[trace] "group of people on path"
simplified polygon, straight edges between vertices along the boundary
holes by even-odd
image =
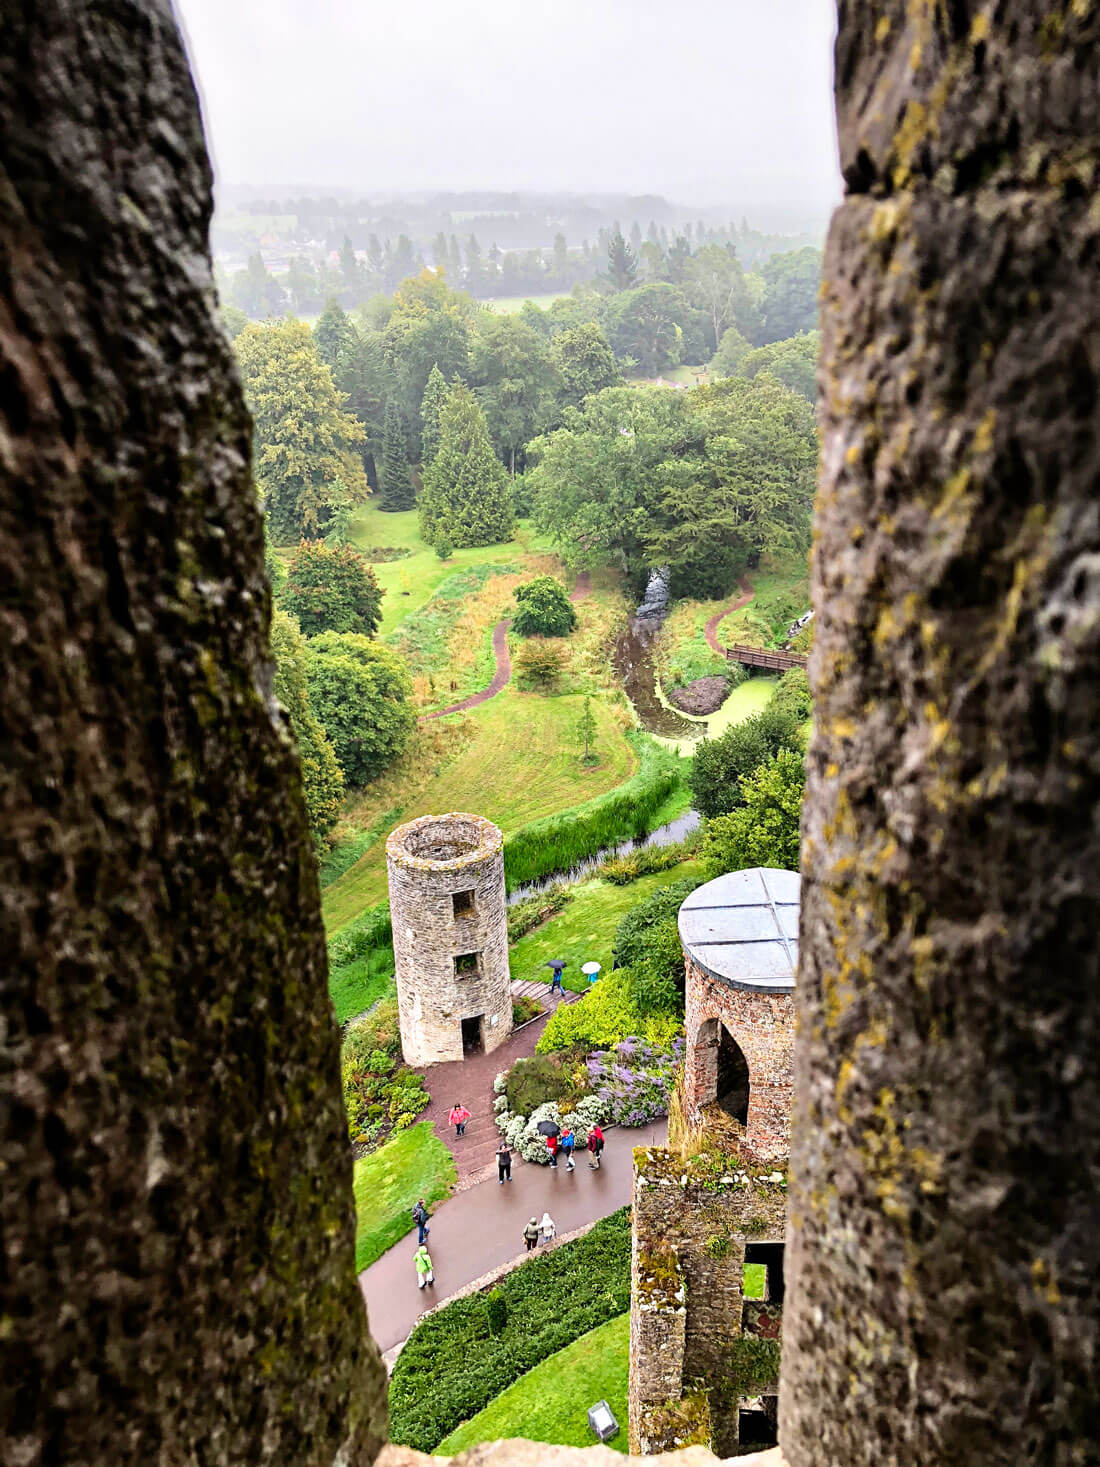
[[[417,1227],[417,1248],[413,1258],[420,1290],[434,1284],[434,1268],[427,1244],[430,1228],[425,1200],[420,1198],[411,1212]],[[567,1127],[562,1133],[546,1136],[551,1168],[557,1169],[559,1153],[566,1158],[566,1170],[572,1172],[575,1168],[574,1153],[577,1140],[571,1128]],[[547,1245],[556,1235],[556,1226],[547,1209],[540,1220],[533,1217],[525,1227],[523,1235],[526,1251],[530,1252],[541,1242]],[[603,1132],[598,1124],[593,1124],[586,1136],[590,1170],[600,1169],[605,1141]],[[496,1151],[499,1186],[511,1182],[512,1149],[503,1138]],[[448,1122],[456,1127],[456,1139],[464,1135],[471,1113],[463,1103],[455,1102],[448,1114]]]

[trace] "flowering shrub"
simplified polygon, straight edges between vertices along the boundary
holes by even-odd
[[[668,1046],[654,1045],[642,1039],[630,1037],[612,1048],[588,1055],[587,1066],[592,1096],[599,1104],[607,1122],[629,1126],[642,1126],[668,1113],[668,1097],[673,1087],[676,1071],[684,1057],[684,1038],[678,1037]]]
[[[538,1132],[538,1122],[545,1120],[555,1121],[563,1130],[571,1127],[578,1139],[578,1146],[582,1145],[590,1127],[598,1121],[602,1124],[607,1118],[603,1103],[597,1096],[589,1095],[564,1108],[556,1101],[549,1101],[536,1107],[529,1117],[504,1111],[497,1115],[496,1124],[511,1147],[518,1152],[524,1160],[538,1164],[549,1164],[550,1157],[545,1136]]]
[[[639,973],[629,969],[617,969],[601,976],[582,1002],[559,1006],[547,1021],[536,1047],[537,1053],[544,1054],[580,1046],[587,1052],[610,1047],[631,1036],[640,1036],[655,1046],[669,1046],[683,1027],[682,1015],[674,1012],[644,1012],[638,1001],[637,985]]]

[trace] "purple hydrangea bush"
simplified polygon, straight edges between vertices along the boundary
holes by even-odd
[[[629,1037],[610,1049],[597,1051],[589,1055],[586,1061],[590,1093],[599,1099],[607,1122],[632,1127],[644,1125],[667,1114],[669,1097],[675,1081],[676,1072],[683,1060],[685,1040],[679,1036],[668,1046],[656,1046],[643,1039]]]

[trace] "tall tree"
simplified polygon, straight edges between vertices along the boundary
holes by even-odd
[[[708,244],[698,250],[687,265],[685,290],[689,299],[706,311],[710,325],[708,355],[716,351],[724,331],[733,325],[749,340],[757,339],[762,322],[745,282],[742,267],[732,246]]]
[[[818,297],[821,280],[822,254],[820,250],[808,246],[801,249],[772,255],[763,266],[765,293],[763,302],[764,324],[763,342],[769,342],[784,339],[816,329],[818,316]]]
[[[408,703],[413,688],[406,663],[396,652],[362,635],[327,632],[307,641],[305,665],[310,704],[332,742],[347,784],[359,786],[382,771],[403,749],[417,721]]]
[[[421,403],[420,418],[422,461],[425,465],[431,462],[438,447],[441,412],[449,391],[446,381],[437,364],[433,364],[426,383]]]
[[[322,535],[334,504],[347,501],[363,503],[369,492],[359,449],[366,439],[362,425],[343,409],[343,396],[336,390],[330,370],[320,358],[307,324],[285,320],[250,324],[236,339],[235,348],[255,433],[254,467],[257,489],[263,498],[273,538],[281,544]]]
[[[340,267],[343,283],[343,294],[347,305],[356,304],[362,295],[364,287],[364,277],[362,268],[356,254],[350,237],[345,234],[340,253]]]
[[[304,635],[312,636],[324,631],[353,632],[373,636],[380,622],[383,592],[371,568],[357,551],[348,545],[332,546],[318,542],[303,542],[293,556],[281,602],[287,612],[296,617]]]
[[[284,611],[277,608],[273,611],[270,635],[270,645],[275,665],[273,685],[275,695],[288,716],[298,749],[306,804],[312,833],[316,841],[323,842],[338,820],[344,787],[343,777],[334,748],[310,705],[305,666],[306,642],[295,620]]]
[[[617,224],[608,241],[607,250],[607,280],[615,291],[625,291],[634,286],[637,280],[637,258],[635,252],[623,236]]]
[[[514,475],[516,455],[534,435],[545,406],[549,404],[558,379],[546,342],[539,334],[515,315],[488,316],[472,340],[470,358],[470,381],[482,406],[493,442]]]
[[[558,333],[551,343],[551,357],[558,370],[560,382],[557,397],[559,413],[567,407],[579,407],[585,398],[619,382],[621,376],[610,347],[600,327],[592,321]]]
[[[508,541],[514,527],[514,509],[510,483],[493,449],[480,406],[470,390],[460,384],[451,391],[441,413],[439,446],[432,462],[425,468],[420,510],[422,533],[428,542],[433,544],[442,532],[455,547],[479,546]]]
[[[344,309],[335,299],[329,299],[312,329],[312,337],[320,357],[333,373],[334,380],[339,386],[339,373],[353,356],[358,342],[358,333]]]
[[[607,302],[603,315],[603,323],[616,357],[622,362],[633,361],[646,376],[654,376],[682,361],[683,329],[680,323],[688,306],[681,292],[668,283],[658,282],[622,291]]]
[[[415,497],[408,459],[408,438],[406,424],[397,403],[392,401],[386,404],[382,456],[380,499],[379,508],[388,512],[405,510],[414,507]]]

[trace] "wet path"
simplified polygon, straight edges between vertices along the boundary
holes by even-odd
[[[523,1228],[530,1218],[549,1210],[559,1233],[570,1232],[631,1202],[633,1146],[664,1145],[668,1123],[661,1121],[648,1127],[609,1130],[601,1170],[589,1171],[586,1153],[579,1154],[574,1172],[513,1160],[513,1182],[500,1186],[494,1176],[445,1201],[432,1216],[428,1245],[435,1269],[435,1286],[419,1291],[412,1257],[416,1247],[415,1229],[359,1276],[369,1315],[371,1333],[384,1352],[406,1339],[421,1313],[451,1297],[459,1289],[524,1253]]]
[[[705,638],[711,649],[723,657],[726,649],[717,640],[717,629],[721,622],[726,616],[750,603],[755,595],[754,590],[746,578],[741,581],[742,593],[739,598],[714,616],[710,618],[706,624],[704,632]]]

